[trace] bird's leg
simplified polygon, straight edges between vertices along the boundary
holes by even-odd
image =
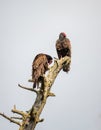
[[[40,91],[42,91],[43,93],[44,87],[44,81],[45,75],[44,74],[40,76],[39,81],[41,84]]]

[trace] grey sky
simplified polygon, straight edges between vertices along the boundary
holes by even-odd
[[[0,112],[4,112],[6,115],[12,116],[11,110],[15,104],[18,109],[24,110],[29,110],[35,99],[35,94],[18,88],[17,84],[19,83],[26,86],[32,86],[32,84],[27,82],[31,77],[31,67],[33,59],[35,55],[41,52],[50,54],[53,57],[57,57],[55,49],[55,43],[59,33],[63,30],[65,32],[71,41],[72,47],[72,58],[71,71],[67,74],[61,71],[56,80],[51,90],[56,94],[56,98],[49,98],[46,105],[41,117],[46,119],[43,123],[38,124],[36,130],[55,130],[53,129],[60,130],[101,130],[101,60],[100,56],[101,44],[101,0],[8,0],[0,0],[0,80]],[[12,124],[4,118],[0,117],[0,130],[18,130],[18,126],[12,123]]]

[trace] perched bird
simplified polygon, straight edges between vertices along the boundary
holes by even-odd
[[[41,53],[37,55],[36,56],[34,60],[33,59],[32,68],[32,79],[34,83],[33,86],[34,89],[37,85],[37,88],[39,86],[39,82],[43,81],[42,80],[43,73],[44,75],[45,73],[48,69],[48,67],[52,62],[52,57],[51,56],[46,54]]]
[[[66,34],[63,32],[62,31],[59,35],[59,38],[56,42],[56,49],[58,56],[59,59],[64,57],[67,56],[71,57],[71,44],[69,39],[67,37],[66,39]],[[68,72],[70,69],[70,63],[67,65],[63,66],[63,70],[64,72]]]

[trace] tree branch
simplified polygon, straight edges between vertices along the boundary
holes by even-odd
[[[40,90],[37,90],[39,91],[32,89],[34,88],[29,88],[22,86],[19,84],[17,85],[22,88],[30,91],[34,91],[37,94],[36,97],[34,104],[33,104],[31,109],[30,110],[25,112],[17,110],[15,106],[14,105],[14,110],[13,108],[12,112],[18,114],[22,116],[22,121],[21,123],[17,122],[16,122],[11,118],[8,117],[3,114],[0,114],[0,115],[4,117],[12,122],[17,124],[21,126],[20,127],[19,130],[34,130],[37,124],[38,123],[43,121],[45,119],[40,119],[40,115],[46,103],[48,97],[51,96],[55,96],[55,94],[51,92],[50,91],[53,84],[59,72],[60,72],[64,65],[69,64],[71,61],[70,57],[66,57],[68,56],[65,57],[60,59],[61,60],[56,59],[54,60],[54,64],[51,68],[50,66],[48,73],[46,77],[45,76],[43,77],[44,81],[44,82],[41,86]]]
[[[22,120],[24,119],[21,117],[11,117],[11,119],[15,119]]]
[[[17,110],[15,104],[14,107],[12,110],[12,112],[18,114],[22,116],[26,115],[26,113],[22,111]]]
[[[37,95],[38,91],[32,88],[25,87],[19,84],[18,85],[19,87],[27,90],[35,92]]]
[[[13,123],[17,124],[17,125],[21,126],[21,123],[17,121],[16,121],[13,119],[7,116],[3,113],[0,113],[0,115],[8,120]]]

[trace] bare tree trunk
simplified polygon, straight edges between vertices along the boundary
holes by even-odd
[[[27,90],[32,91],[36,93],[36,99],[33,105],[32,104],[32,108],[29,111],[25,112],[17,110],[15,106],[14,107],[12,110],[13,113],[16,113],[20,115],[22,117],[9,117],[2,113],[0,113],[0,115],[14,123],[20,126],[19,129],[20,130],[34,130],[37,124],[38,123],[43,121],[45,119],[40,119],[40,115],[46,103],[48,97],[51,96],[55,96],[54,94],[50,92],[52,86],[58,74],[63,67],[65,65],[70,63],[71,62],[69,57],[65,56],[67,57],[62,58],[59,60],[54,60],[54,65],[50,68],[48,73],[46,77],[45,75],[43,78],[43,84],[42,84],[40,89],[38,90],[36,90],[32,88],[28,88],[21,85],[18,86],[20,87]],[[16,121],[16,119],[18,120],[19,118],[19,121]]]

